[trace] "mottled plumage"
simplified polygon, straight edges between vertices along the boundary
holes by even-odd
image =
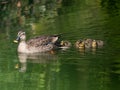
[[[21,31],[19,31],[17,37],[16,41],[13,42],[15,42],[19,41],[18,50],[18,52],[23,53],[33,53],[42,52],[46,52],[54,49],[55,45],[54,46],[55,43],[58,39],[58,35],[50,35],[52,36],[47,35],[49,36],[45,35],[37,37],[35,37],[27,41],[26,42],[26,37],[25,32]]]
[[[102,47],[104,44],[105,43],[101,40],[96,40],[98,47]]]
[[[84,49],[85,47],[85,42],[82,40],[78,40],[78,42],[77,40],[75,44],[76,48]]]
[[[60,43],[60,48],[63,50],[65,50],[71,47],[71,43],[70,42],[66,40],[62,40]]]

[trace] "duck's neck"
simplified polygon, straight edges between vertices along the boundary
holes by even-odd
[[[25,52],[27,51],[27,45],[25,41],[20,41],[18,48],[18,52],[22,52],[20,53]]]

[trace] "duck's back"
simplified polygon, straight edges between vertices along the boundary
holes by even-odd
[[[51,43],[51,38],[48,36],[38,36],[40,37],[36,37],[31,39],[27,41],[27,45],[34,46],[35,47],[43,45],[47,45],[50,41]]]

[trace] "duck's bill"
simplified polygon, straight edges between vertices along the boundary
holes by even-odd
[[[15,43],[18,43],[18,41],[16,40],[12,41]]]
[[[12,42],[17,43],[21,40],[20,39],[18,36],[17,39]]]

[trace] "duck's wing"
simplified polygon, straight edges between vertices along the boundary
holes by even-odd
[[[41,36],[33,38],[28,41],[27,42],[28,45],[33,46],[37,46],[46,45],[50,43],[54,43],[58,40],[58,36],[52,35],[54,36]]]

